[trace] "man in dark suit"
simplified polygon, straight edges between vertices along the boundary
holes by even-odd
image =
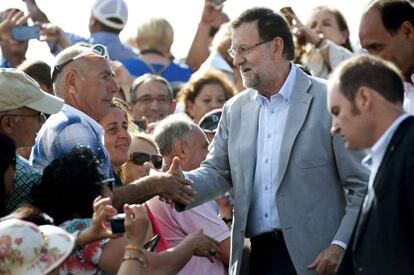
[[[339,133],[343,138],[348,149],[355,150],[369,148],[369,154],[362,162],[371,169],[368,189],[352,237],[339,270],[337,274],[414,274],[414,138],[414,118],[404,113],[402,104],[404,97],[404,88],[401,75],[397,68],[389,62],[370,56],[358,56],[347,61],[339,67],[330,80],[328,96],[328,106],[334,118],[332,133]]]

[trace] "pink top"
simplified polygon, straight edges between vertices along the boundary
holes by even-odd
[[[159,200],[157,196],[147,202],[153,214],[158,220],[160,230],[163,234],[167,242],[174,246],[181,242],[186,236],[203,228],[203,233],[211,237],[220,242],[230,237],[230,231],[227,225],[219,218],[217,213],[214,208],[215,201],[209,202],[194,208],[180,213],[173,209],[167,204]],[[227,267],[221,260],[215,260],[213,264],[207,259],[209,258],[193,256],[178,274],[183,275],[191,275],[195,274],[202,275],[209,275],[213,274],[218,275],[223,275],[227,274]]]

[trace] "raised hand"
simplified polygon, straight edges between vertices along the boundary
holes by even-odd
[[[125,204],[124,207],[125,217],[125,221],[124,223],[126,231],[126,235],[127,239],[142,247],[145,238],[149,223],[149,219],[144,209],[141,205],[131,205]]]

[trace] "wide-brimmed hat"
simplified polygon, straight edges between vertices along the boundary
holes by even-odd
[[[24,274],[39,275],[47,274],[58,266],[67,258],[74,248],[75,240],[73,236],[62,229],[58,227],[50,225],[37,226],[32,223],[16,219],[10,219],[0,223],[0,274],[11,274],[15,275]]]

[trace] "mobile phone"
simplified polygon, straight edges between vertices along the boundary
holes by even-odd
[[[109,219],[110,222],[112,233],[116,234],[119,233],[124,233],[125,231],[124,221],[125,219],[125,213],[122,213],[115,215]]]
[[[153,252],[155,250],[156,246],[158,243],[160,239],[160,237],[158,234],[156,235],[149,241],[144,245],[144,249],[145,249],[150,252]]]
[[[212,1],[215,6],[219,6],[223,4],[226,0],[212,0]]]
[[[41,29],[40,25],[34,25],[30,26],[24,25],[17,25],[12,27],[11,32],[11,37],[13,40],[20,41],[25,41],[36,38],[36,39],[39,38]]]
[[[139,128],[139,130],[144,132],[146,129],[146,125],[145,121],[138,119],[134,119],[133,121],[135,125]]]

